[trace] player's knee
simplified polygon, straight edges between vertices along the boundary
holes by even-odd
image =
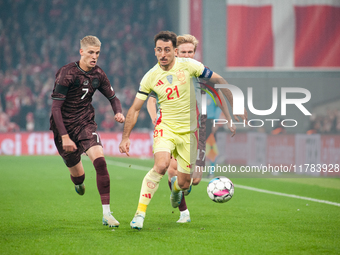
[[[193,180],[192,185],[196,186],[197,185],[200,183],[201,179],[202,178],[193,178]]]
[[[171,165],[169,166],[167,172],[168,170],[168,175],[172,177],[172,176],[176,176],[177,175],[177,171],[178,170],[174,169]]]
[[[100,157],[96,159],[93,162],[93,164],[98,175],[108,175],[107,166],[106,162],[104,158],[105,157]]]
[[[163,174],[164,175],[167,170],[169,166],[169,162],[165,161],[159,161],[161,162],[157,162],[157,164],[155,164],[153,168],[154,168],[154,170],[160,174]]]
[[[188,181],[179,181],[178,179],[178,186],[183,190],[185,190],[189,188],[190,186],[190,180]]]
[[[190,186],[190,182],[187,182],[181,185],[179,183],[180,188],[183,190],[189,189]]]

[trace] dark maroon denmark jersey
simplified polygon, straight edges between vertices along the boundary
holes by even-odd
[[[57,71],[53,92],[51,96],[53,100],[64,100],[61,110],[63,122],[67,131],[70,135],[79,133],[86,125],[93,125],[97,126],[94,120],[95,115],[93,106],[91,105],[93,95],[97,89],[107,98],[110,100],[115,98],[115,93],[105,73],[100,67],[96,66],[88,72],[86,72],[79,67],[79,61],[64,66]],[[56,132],[57,130],[56,124],[52,115],[50,119],[50,129]]]

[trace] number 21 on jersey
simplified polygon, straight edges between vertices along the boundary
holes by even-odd
[[[173,89],[169,87],[166,89],[167,97],[168,100],[170,100],[174,99],[174,96],[172,96],[173,91],[177,92],[176,93],[178,99],[180,96],[179,94],[177,84],[174,89]]]

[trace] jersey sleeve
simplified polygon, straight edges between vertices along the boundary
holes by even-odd
[[[109,100],[113,99],[115,97],[115,93],[106,74],[102,71],[100,83],[100,85],[98,89],[105,97]]]
[[[142,100],[144,101],[146,100],[148,96],[151,91],[150,84],[150,77],[148,72],[147,75],[146,73],[141,81],[139,89],[136,95],[137,98]]]
[[[66,135],[67,133],[67,131],[63,122],[62,114],[61,112],[61,108],[64,102],[65,101],[57,100],[53,100],[52,103],[51,111],[55,124],[60,135],[61,136]]]
[[[192,59],[188,58],[188,69],[191,75],[195,77],[199,77],[203,74],[205,69],[204,65],[200,62],[194,59]]]
[[[55,100],[65,100],[69,87],[72,83],[73,77],[71,74],[68,74],[68,69],[64,68],[62,68],[57,72],[55,82],[54,88],[52,93],[51,98]]]

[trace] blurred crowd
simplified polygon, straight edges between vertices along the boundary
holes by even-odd
[[[85,35],[96,35],[102,42],[101,53],[98,64],[106,73],[118,97],[122,102],[124,116],[132,104],[142,76],[156,63],[153,50],[154,45],[153,38],[156,33],[162,30],[171,30],[166,0],[150,0],[146,1],[134,0],[115,1],[105,0],[92,1],[86,0],[71,1],[67,0],[0,0],[0,132],[35,131],[45,131],[49,129],[49,122],[51,101],[50,97],[53,88],[56,71],[62,66],[70,62],[79,60],[79,42]],[[334,134],[340,134],[340,109],[330,109],[325,115],[313,114],[307,133]],[[113,113],[109,103],[98,91],[93,98],[93,104],[96,109],[96,120],[99,131],[122,131],[123,125],[115,122]],[[135,128],[146,129],[151,128],[151,121],[148,115],[144,104]],[[272,131],[278,133],[286,133],[283,127],[277,127]]]
[[[153,38],[156,33],[162,30],[171,30],[165,0],[152,0],[146,1],[132,0],[116,1],[104,0],[96,1],[80,0],[76,1],[62,0],[43,1],[39,0],[0,0],[0,132],[31,131],[44,131],[49,129],[49,121],[51,100],[50,96],[53,88],[56,71],[62,66],[70,62],[79,60],[79,42],[85,35],[96,35],[102,42],[101,53],[98,64],[106,73],[123,107],[124,115],[131,105],[135,97],[141,78],[156,62],[153,52]],[[92,102],[96,110],[96,120],[99,131],[120,131],[124,127],[114,121],[111,106],[107,100],[102,100],[100,92],[96,92]],[[151,122],[144,107],[137,123],[137,128],[149,128]]]
[[[310,129],[306,132],[309,134],[319,133],[322,134],[340,134],[340,110],[338,109],[327,109],[327,114],[323,115],[313,114],[311,118],[310,125]]]
[[[340,111],[338,108],[334,107],[335,108],[327,108],[324,113],[321,113],[322,111],[318,113],[312,113],[312,114],[309,121],[309,127],[306,132],[306,134],[340,134]],[[281,120],[280,122],[276,122],[276,125],[271,132],[272,135],[286,134],[287,133],[287,129],[283,126],[282,127]],[[264,132],[266,131],[262,130],[258,132]]]

